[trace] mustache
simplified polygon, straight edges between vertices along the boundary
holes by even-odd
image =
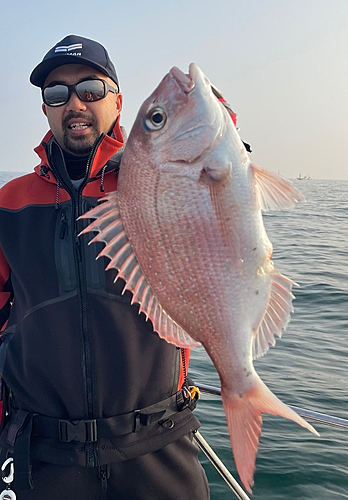
[[[64,118],[62,124],[64,129],[68,128],[68,124],[71,119],[82,119],[93,126],[95,124],[95,120],[93,116],[81,113],[77,113],[71,112],[69,115]]]

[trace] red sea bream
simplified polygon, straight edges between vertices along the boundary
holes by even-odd
[[[286,327],[292,310],[292,281],[275,269],[272,259],[272,245],[266,233],[261,211],[291,207],[304,198],[292,185],[275,174],[252,164],[228,112],[213,94],[209,80],[195,64],[191,64],[188,76],[175,67],[164,78],[157,88],[141,107],[128,140],[120,169],[118,191],[107,195],[99,206],[83,217],[96,219],[85,231],[99,231],[92,241],[104,241],[106,245],[100,254],[110,258],[109,268],[115,267],[126,282],[126,288],[133,292],[133,300],[151,321],[159,336],[178,347],[191,348],[202,344],[215,365],[221,380],[222,396],[236,464],[241,480],[250,493],[252,485],[263,413],[283,416],[316,433],[313,427],[277,398],[260,379],[253,366],[253,359],[264,355]]]

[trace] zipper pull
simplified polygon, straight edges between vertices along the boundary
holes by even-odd
[[[103,496],[104,499],[106,497],[107,485],[107,481],[110,476],[110,472],[109,465],[107,464],[103,465],[102,464],[99,468],[99,476],[101,480],[101,484]]]
[[[82,262],[82,254],[81,245],[81,241],[79,237],[76,237],[75,241],[76,245],[77,253],[79,262]]]
[[[61,216],[60,221],[61,222],[60,229],[60,239],[64,239],[68,229],[68,225],[66,213],[63,209],[61,212]]]

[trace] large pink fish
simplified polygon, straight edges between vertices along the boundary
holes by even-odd
[[[104,241],[106,245],[100,254],[110,258],[109,268],[116,268],[126,283],[126,289],[133,291],[133,300],[152,322],[160,337],[179,347],[196,347],[202,343],[213,362],[221,379],[222,394],[236,465],[241,479],[247,490],[251,492],[256,457],[262,425],[262,413],[278,415],[291,419],[317,434],[313,427],[277,398],[260,379],[253,366],[253,359],[263,355],[287,326],[292,308],[292,281],[278,272],[272,263],[272,245],[266,234],[262,218],[262,210],[288,208],[303,200],[303,196],[290,184],[275,174],[253,165],[227,111],[213,94],[209,80],[195,64],[190,64],[189,76],[174,67],[140,109],[127,143],[120,170],[118,191],[107,195],[104,202],[84,217],[97,219],[84,231],[99,231],[92,241]]]

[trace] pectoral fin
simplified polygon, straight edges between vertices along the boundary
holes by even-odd
[[[251,164],[250,167],[254,177],[259,197],[261,209],[265,211],[272,210],[286,209],[294,206],[299,202],[305,201],[305,197],[288,181],[273,172],[261,168],[261,167]]]

